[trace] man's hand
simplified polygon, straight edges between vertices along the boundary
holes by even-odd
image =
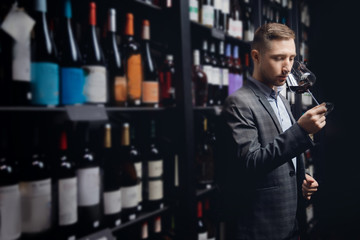
[[[326,110],[325,103],[323,103],[319,105],[312,108],[307,111],[299,118],[298,123],[304,130],[310,134],[313,134],[317,132],[322,129],[325,125],[326,124],[325,117]]]
[[[307,174],[305,174],[305,180],[303,181],[302,188],[302,192],[304,197],[308,200],[312,199],[311,198],[311,195],[315,193],[316,192],[319,185],[317,181],[314,178]]]

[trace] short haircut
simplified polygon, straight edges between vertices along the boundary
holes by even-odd
[[[261,26],[256,30],[253,41],[251,45],[251,50],[255,49],[259,51],[260,52],[266,48],[267,48],[270,41],[275,40],[285,40],[294,39],[295,41],[295,35],[294,31],[287,26],[283,24],[277,23],[268,23]]]

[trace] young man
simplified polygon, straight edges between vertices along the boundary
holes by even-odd
[[[225,121],[225,129],[224,133],[228,140],[226,145],[227,149],[224,154],[228,155],[221,186],[225,197],[225,205],[229,207],[231,235],[228,239],[255,240],[265,239],[270,240],[298,240],[299,230],[297,218],[299,213],[299,207],[304,199],[310,199],[312,194],[317,190],[318,184],[315,179],[305,173],[303,160],[300,156],[305,150],[313,147],[313,143],[309,135],[317,132],[325,126],[325,116],[326,108],[324,104],[312,108],[295,121],[291,113],[289,103],[279,92],[285,85],[287,76],[291,70],[296,53],[294,32],[284,24],[270,23],[264,25],[256,30],[252,46],[251,55],[254,65],[253,74],[244,86],[227,98],[222,115]]]

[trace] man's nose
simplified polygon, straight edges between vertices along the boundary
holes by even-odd
[[[282,70],[282,74],[287,75],[291,70],[292,65],[291,64],[289,60],[286,60],[284,63]]]

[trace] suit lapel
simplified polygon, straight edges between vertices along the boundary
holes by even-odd
[[[269,114],[275,125],[279,133],[283,132],[282,129],[282,128],[274,111],[270,104],[264,95],[258,88],[255,84],[250,81],[248,81],[249,87],[253,90],[254,94],[258,97],[260,102]]]

